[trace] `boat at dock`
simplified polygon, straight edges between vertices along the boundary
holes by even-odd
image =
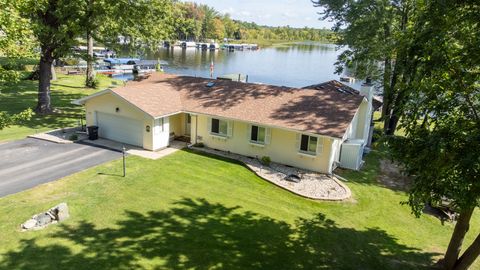
[[[163,71],[162,66],[169,64],[165,61],[157,60],[143,60],[136,58],[109,58],[111,59],[106,59],[101,63],[97,64],[95,67],[96,72],[101,74],[112,75],[112,76],[130,74],[144,74],[151,73],[157,71]]]
[[[247,43],[239,44],[233,44],[225,43],[227,44],[223,44],[222,49],[224,49],[230,51],[234,51],[239,50],[241,51],[246,50],[258,50],[259,48],[257,44],[245,44]]]
[[[134,68],[136,64],[136,63],[140,61],[140,59],[136,58],[108,58],[103,60],[103,65],[99,65],[97,69],[96,70],[97,73],[110,75],[114,75],[129,74],[133,73]]]
[[[158,60],[139,60],[134,66],[133,73],[136,74],[145,74],[152,73],[158,71],[163,71],[163,69],[160,61]]]
[[[180,47],[185,48],[195,48],[197,45],[197,43],[192,41],[184,41],[180,42]]]
[[[99,59],[106,58],[112,58],[116,57],[116,53],[112,50],[108,49],[104,47],[95,46],[91,49],[93,49],[93,54],[95,58],[101,58]],[[88,51],[88,47],[86,46],[77,46],[73,47],[74,52],[81,53],[85,53]]]

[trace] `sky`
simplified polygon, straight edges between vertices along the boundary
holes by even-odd
[[[321,21],[317,18],[321,17],[317,14],[321,9],[313,6],[311,0],[184,0],[184,2],[194,2],[208,5],[214,8],[221,13],[229,13],[233,19],[257,23],[261,25],[276,26],[284,26],[289,25],[293,27],[305,27],[305,26],[317,28],[330,28],[333,24],[327,21]]]

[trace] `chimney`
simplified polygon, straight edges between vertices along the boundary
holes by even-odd
[[[365,96],[369,102],[372,102],[373,96],[373,86],[372,81],[370,77],[367,77],[365,81],[361,86],[360,93],[360,95]]]

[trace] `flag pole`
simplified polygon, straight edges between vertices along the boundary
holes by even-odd
[[[210,67],[210,78],[213,78],[214,68],[214,64],[212,59]]]

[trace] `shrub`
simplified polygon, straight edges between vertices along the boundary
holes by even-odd
[[[26,65],[20,62],[8,62],[4,64],[3,63],[2,68],[5,70],[9,70],[22,71],[26,70],[25,66]]]
[[[87,78],[86,81],[86,86],[91,88],[95,88],[95,89],[99,87],[99,83],[100,83],[99,79],[96,77],[92,80]]]
[[[372,143],[377,141],[381,139],[383,136],[383,131],[381,129],[377,128],[375,128],[372,135]]]
[[[69,140],[71,141],[75,141],[78,140],[78,135],[76,134],[72,134],[69,136]]]
[[[203,144],[205,143],[200,142],[196,143],[193,145],[195,147],[202,148],[206,145]]]
[[[271,160],[269,156],[263,156],[260,160],[260,161],[263,165],[268,166],[271,164]]]
[[[40,76],[38,67],[36,66],[29,74],[25,79],[28,80],[39,80],[39,78]]]

